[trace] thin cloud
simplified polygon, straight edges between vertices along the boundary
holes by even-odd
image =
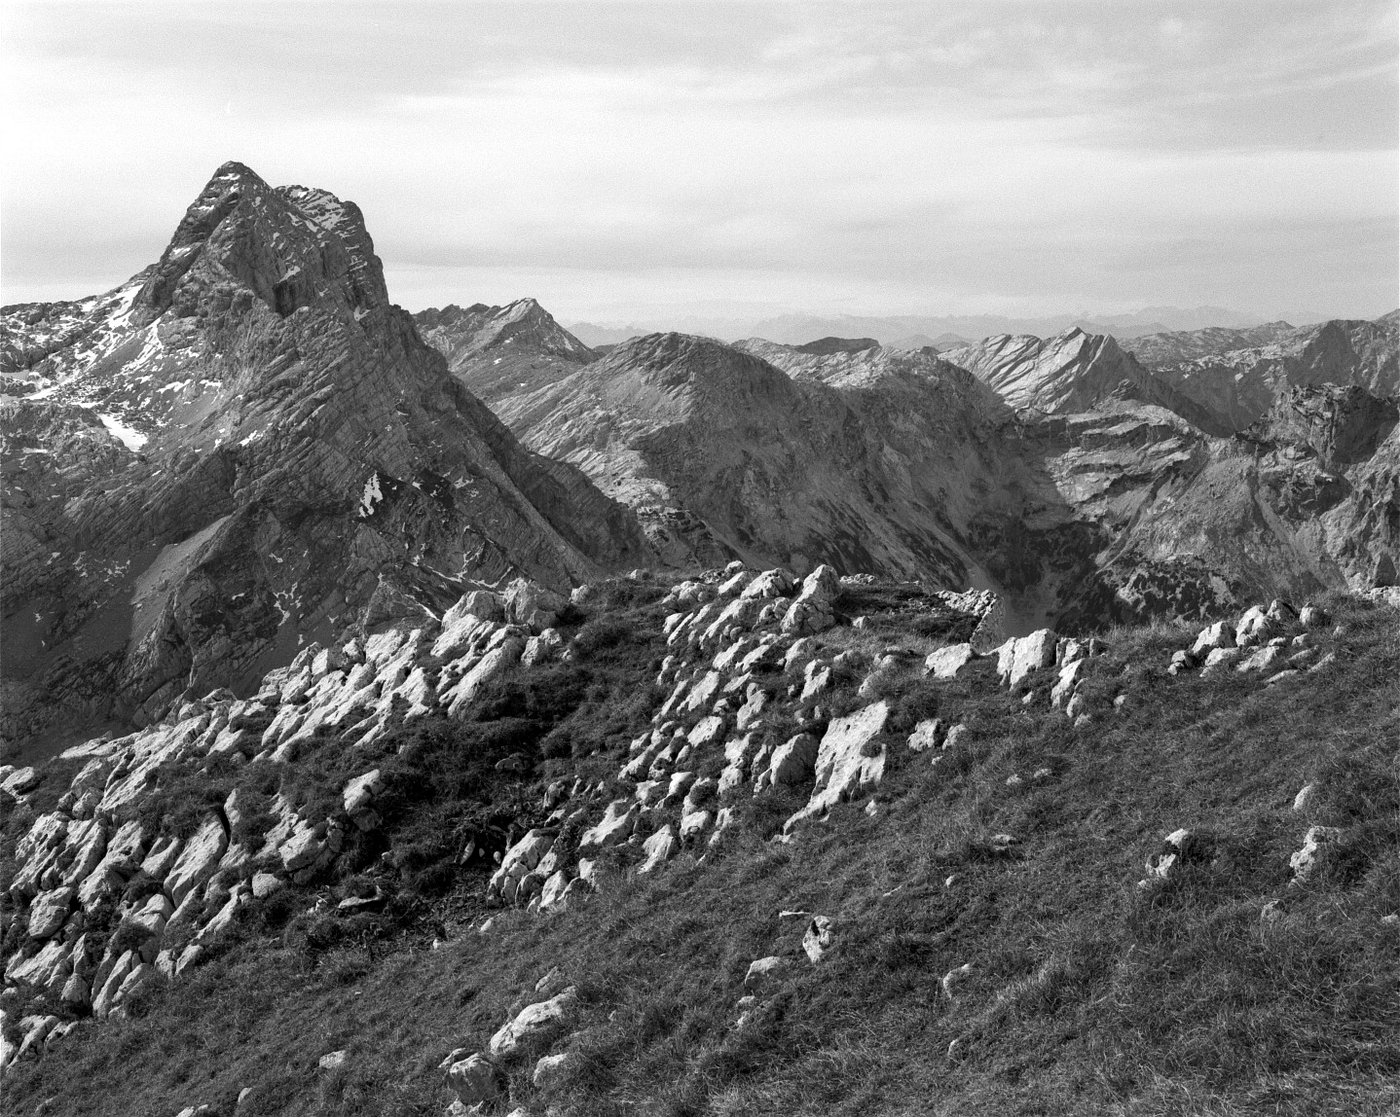
[[[536,293],[566,319],[654,303],[655,280],[686,303],[727,299],[875,313],[1032,307],[1215,302],[1252,308],[1315,306],[1342,313],[1379,313],[1396,303],[1396,13],[1392,2],[1279,3],[1108,5],[1090,3],[339,5],[9,5],[3,42],[6,147],[26,170],[3,181],[4,298],[88,293],[97,274],[110,286],[156,258],[186,205],[219,162],[238,157],[273,181],[321,185],[362,204],[396,297],[409,306]]]

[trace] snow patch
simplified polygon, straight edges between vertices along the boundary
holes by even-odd
[[[148,436],[122,421],[119,416],[109,413],[98,413],[98,416],[105,428],[124,444],[128,449],[134,452],[140,450],[149,440]]]
[[[359,512],[359,518],[364,519],[369,518],[374,512],[377,505],[384,497],[380,485],[379,474],[376,470],[366,481],[362,495]]]

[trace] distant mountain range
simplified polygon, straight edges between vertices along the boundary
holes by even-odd
[[[871,337],[885,345],[911,349],[931,344],[940,349],[1002,334],[1051,336],[1076,327],[1090,334],[1107,334],[1122,340],[1145,335],[1219,327],[1244,329],[1261,324],[1258,317],[1219,307],[1178,308],[1158,306],[1127,314],[1070,313],[1025,317],[990,315],[918,316],[832,316],[793,314],[756,319],[728,318],[680,318],[619,326],[577,322],[566,327],[588,346],[614,344],[648,333],[675,330],[727,340],[756,336],[785,344],[800,344],[822,336]],[[1296,316],[1302,322],[1322,321],[1323,315]]]
[[[759,337],[732,343],[678,333],[650,334],[611,346],[599,361],[570,367],[558,361],[515,391],[504,390],[492,355],[457,361],[453,371],[469,389],[490,392],[490,404],[528,447],[581,468],[608,495],[634,508],[657,551],[679,566],[718,561],[720,555],[805,568],[815,562],[950,585],[970,584],[1000,591],[1018,624],[1088,625],[1165,614],[1205,615],[1229,603],[1278,594],[1303,596],[1325,586],[1368,585],[1400,541],[1400,442],[1396,433],[1396,314],[1378,320],[1295,328],[1286,323],[1158,333],[1125,342],[1072,327],[1050,337],[1005,333],[944,350],[883,345],[868,327],[852,338],[817,333],[794,345]]]

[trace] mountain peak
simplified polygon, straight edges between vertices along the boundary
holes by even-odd
[[[574,364],[586,363],[594,359],[593,351],[559,325],[550,313],[533,297],[523,297],[500,307],[477,303],[465,308],[450,303],[441,309],[430,308],[415,315],[415,321],[427,340],[442,351],[456,372],[463,362],[477,358],[489,350],[502,350],[498,355],[503,359],[507,353],[558,358]]]
[[[231,160],[221,165],[183,216],[161,258],[136,299],[148,322],[173,308],[177,317],[192,317],[209,302],[222,306],[235,296],[229,287],[246,288],[283,317],[312,301],[333,300],[358,310],[388,305],[381,268],[358,207],[324,190],[297,186],[274,188],[243,163]]]
[[[241,182],[249,182],[267,187],[267,183],[254,171],[244,163],[234,160],[229,160],[219,166],[210,179],[206,191],[216,183]]]

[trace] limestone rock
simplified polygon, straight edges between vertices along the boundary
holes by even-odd
[[[379,815],[371,808],[375,798],[383,789],[383,779],[380,769],[376,768],[348,781],[342,792],[342,803],[345,811],[362,831],[372,830],[378,825]]]
[[[623,841],[633,833],[639,814],[639,809],[635,802],[625,799],[618,799],[610,803],[602,820],[581,835],[579,841],[579,849],[585,849],[615,845]]]
[[[825,916],[815,915],[809,923],[805,931],[802,943],[803,949],[812,964],[818,963],[832,944],[834,936],[832,921]]]
[[[889,714],[888,703],[882,700],[845,717],[831,720],[819,745],[815,771],[816,786],[808,804],[786,821],[783,829],[788,830],[799,821],[824,813],[844,799],[878,784],[883,776],[887,750],[880,738]]]
[[[1235,646],[1235,634],[1234,627],[1229,621],[1219,621],[1202,630],[1190,651],[1195,655],[1200,656],[1218,648],[1230,648]]]
[[[581,1057],[573,1052],[564,1052],[559,1054],[542,1056],[537,1062],[532,1075],[532,1085],[542,1096],[548,1096],[556,1092],[570,1081],[577,1072]]]
[[[445,1073],[446,1082],[463,1106],[474,1106],[493,1101],[504,1092],[503,1076],[492,1061],[481,1053],[467,1054],[466,1049],[458,1049],[449,1054],[440,1066]]]
[[[1208,653],[1201,671],[1201,677],[1204,678],[1228,668],[1235,664],[1243,654],[1238,648],[1230,647],[1215,648]]]
[[[41,894],[35,898],[31,905],[27,931],[31,937],[41,939],[49,938],[61,928],[66,920],[77,891],[71,887],[62,887]]]
[[[1002,645],[998,653],[998,673],[1005,685],[1014,686],[1034,671],[1054,664],[1058,642],[1056,634],[1051,629],[1040,629],[1025,637],[1013,638]]]
[[[537,1040],[561,1032],[576,1009],[578,1001],[576,990],[571,986],[555,996],[526,1007],[493,1035],[488,1045],[488,1053],[495,1058],[507,1058],[523,1043]]]
[[[935,678],[945,679],[956,677],[959,671],[976,657],[972,643],[962,643],[936,650],[925,659],[925,673]]]
[[[568,603],[561,595],[526,579],[518,578],[511,582],[504,593],[504,604],[507,619],[512,623],[524,626],[537,633],[552,628]]]
[[[645,874],[653,871],[661,866],[674,855],[678,848],[678,843],[673,827],[667,825],[647,839],[643,844],[643,850],[646,855],[645,861],[637,869],[638,874]]]
[[[211,815],[188,841],[165,877],[166,890],[177,905],[194,889],[204,883],[215,870],[228,845],[228,838],[222,821],[217,815]]]
[[[1296,885],[1308,882],[1324,863],[1330,850],[1342,837],[1343,831],[1337,827],[1315,825],[1309,828],[1305,836],[1303,846],[1291,855],[1289,862],[1294,874],[1292,883]]]
[[[808,732],[794,736],[775,749],[769,763],[767,782],[774,785],[791,786],[803,783],[812,777],[816,766],[819,749],[818,740]]]
[[[918,722],[907,740],[907,744],[911,752],[921,753],[940,744],[942,737],[942,721],[937,718],[931,718]]]
[[[752,961],[745,975],[743,986],[746,992],[761,996],[773,989],[790,967],[790,962],[785,958],[777,956],[769,956]]]

